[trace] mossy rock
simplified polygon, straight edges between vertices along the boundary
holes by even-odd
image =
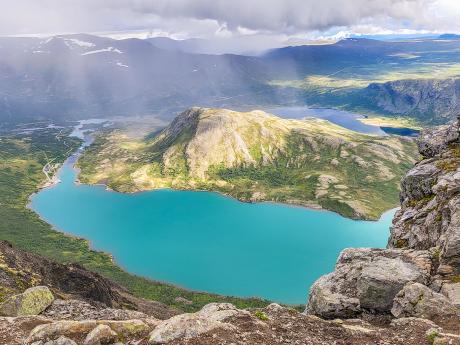
[[[12,296],[5,300],[0,306],[0,315],[7,316],[19,316],[38,315],[51,305],[55,298],[47,286],[37,286],[26,290],[26,291],[20,294]]]

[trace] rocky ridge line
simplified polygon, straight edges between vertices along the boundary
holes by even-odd
[[[306,312],[326,318],[344,318],[357,317],[372,318],[381,317],[385,318],[414,317],[429,319],[452,330],[460,336],[460,155],[459,123],[426,130],[421,135],[418,141],[419,150],[423,158],[404,177],[401,184],[401,208],[395,215],[387,249],[346,249],[339,256],[335,271],[318,279],[311,289]]]

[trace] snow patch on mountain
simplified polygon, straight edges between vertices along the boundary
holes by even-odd
[[[70,48],[72,49],[76,47],[75,46],[86,48],[91,48],[97,46],[93,43],[84,41],[76,39],[64,39],[65,44]]]
[[[96,54],[106,52],[110,52],[114,53],[123,54],[123,52],[118,49],[117,49],[113,47],[110,47],[106,48],[97,50],[89,51],[81,54],[82,56]]]

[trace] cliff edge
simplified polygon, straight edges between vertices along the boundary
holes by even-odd
[[[335,271],[320,278],[311,288],[306,312],[326,318],[377,317],[392,318],[413,317],[429,319],[452,330],[455,334],[460,334],[460,154],[459,123],[424,130],[418,140],[419,151],[423,158],[406,175],[401,182],[401,209],[395,214],[387,249],[346,249],[339,256]]]

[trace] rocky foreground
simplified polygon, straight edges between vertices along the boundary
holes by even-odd
[[[274,304],[264,309],[238,310],[232,304],[218,303],[209,304],[197,313],[181,314],[159,303],[136,298],[114,283],[77,265],[61,265],[14,248],[6,242],[0,242],[0,285],[1,289],[0,320],[0,344],[68,345],[131,344],[389,344],[424,344],[432,334],[440,335],[444,331],[431,321],[413,318],[373,323],[358,319],[342,320],[325,320]]]
[[[460,344],[460,207],[460,142],[458,125],[451,125],[424,132],[419,141],[419,149],[424,158],[407,174],[402,183],[401,210],[396,214],[387,249],[346,249],[341,253],[334,272],[320,278],[312,287],[305,313],[274,304],[262,309],[240,310],[230,304],[218,303],[209,304],[196,313],[181,314],[161,304],[136,298],[114,283],[77,265],[60,265],[13,248],[7,242],[0,242],[0,285],[1,289],[0,320],[0,344],[68,345],[137,344],[386,344]]]

